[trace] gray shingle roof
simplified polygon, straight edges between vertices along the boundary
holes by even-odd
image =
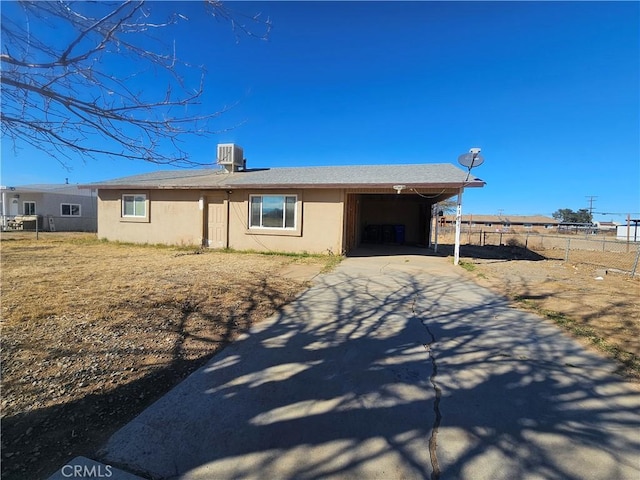
[[[205,169],[199,169],[195,170],[185,170],[159,171],[114,179],[85,185],[87,187],[109,188],[132,187],[159,188],[215,187],[226,179],[228,175],[219,170]]]
[[[310,186],[337,186],[350,187],[355,185],[370,186],[387,186],[395,184],[416,185],[463,183],[467,173],[449,164],[417,164],[415,165],[367,165],[293,168],[277,168],[259,171],[249,171],[236,176],[228,182],[235,186]]]
[[[3,186],[2,189],[18,192],[47,193],[51,193],[73,195],[79,195],[86,196],[92,194],[85,189],[80,189],[79,185],[73,184],[29,184],[25,185],[7,187]]]
[[[219,170],[206,169],[174,171],[161,171],[89,184],[84,187],[103,188],[237,188],[290,188],[294,187],[323,188],[340,187],[344,188],[365,187],[387,187],[398,184],[415,187],[448,186],[454,187],[462,185],[466,180],[467,172],[449,164],[416,164],[412,165],[365,165],[343,166],[294,167],[263,169],[258,169],[229,173]],[[485,182],[470,175],[468,186],[482,186]]]

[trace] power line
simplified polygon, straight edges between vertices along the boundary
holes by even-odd
[[[592,212],[599,215],[640,215],[640,212]]]

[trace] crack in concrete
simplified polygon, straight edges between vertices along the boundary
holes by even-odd
[[[429,352],[429,356],[432,366],[432,373],[430,377],[430,381],[435,393],[434,407],[435,418],[433,423],[431,436],[428,444],[430,457],[432,468],[431,480],[439,480],[441,473],[437,456],[437,437],[442,418],[440,410],[440,404],[442,391],[435,380],[438,373],[438,369],[436,359],[433,353],[432,346],[436,341],[435,336],[427,324],[420,318],[421,323],[425,328],[431,339],[429,343],[423,345],[425,349]],[[412,314],[417,317],[415,307],[417,300],[415,296],[412,306]]]

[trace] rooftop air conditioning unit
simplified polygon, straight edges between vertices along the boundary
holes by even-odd
[[[232,143],[226,144],[218,144],[217,149],[217,164],[221,165],[229,172],[234,172],[241,168],[245,168],[245,162],[243,156],[243,149],[239,146]]]

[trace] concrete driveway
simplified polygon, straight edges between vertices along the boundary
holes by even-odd
[[[462,278],[447,259],[415,254],[424,252],[408,250],[403,255],[347,258],[334,272],[316,277],[312,287],[280,313],[257,326],[115,434],[104,447],[100,461],[152,478],[209,479],[522,479],[640,479],[640,390],[614,376],[614,364],[586,351],[551,324],[534,315],[510,308],[504,299]]]

